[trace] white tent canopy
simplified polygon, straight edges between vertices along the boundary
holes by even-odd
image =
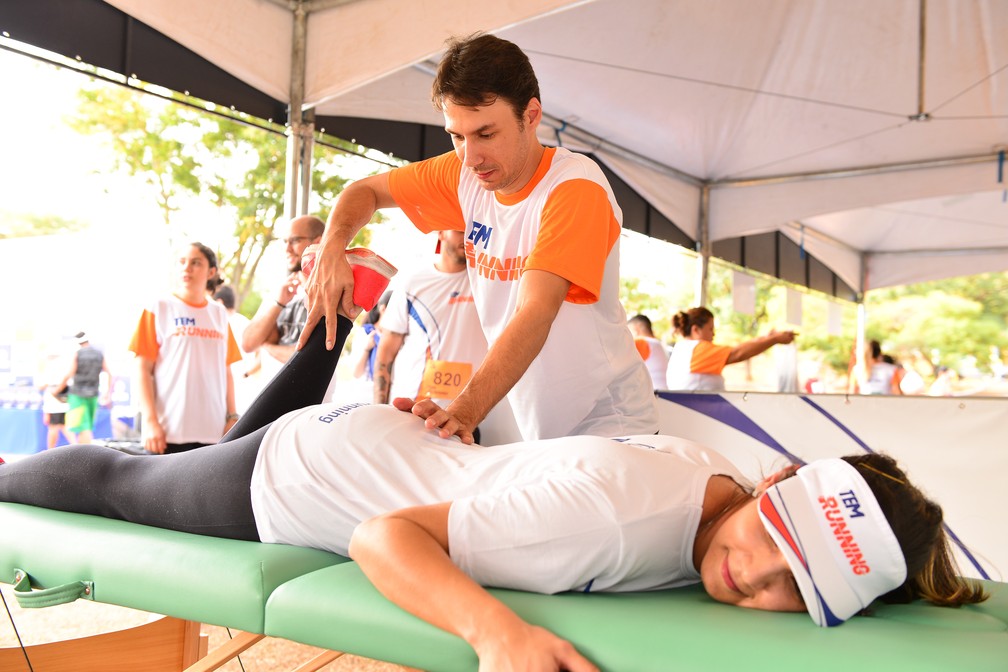
[[[108,4],[146,24],[272,98],[326,116],[371,118],[439,125],[443,122],[430,105],[428,85],[446,37],[487,30],[518,43],[529,55],[540,80],[547,122],[541,129],[542,141],[591,152],[708,253],[720,242],[779,230],[857,290],[1008,268],[1008,208],[999,179],[999,153],[1008,143],[1008,4],[1000,0],[764,0],[511,0],[505,3],[472,3],[453,0],[108,0]]]

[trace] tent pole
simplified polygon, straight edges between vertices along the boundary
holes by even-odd
[[[926,52],[926,36],[927,0],[920,0],[919,7],[919,41],[918,48],[919,52],[918,73],[918,100],[917,119],[924,119],[928,117],[925,107]]]
[[[307,195],[311,184],[311,160],[314,126],[311,120],[312,114],[307,122],[302,108],[304,99],[307,26],[307,12],[302,1],[298,0],[292,7],[293,21],[293,36],[291,60],[290,103],[288,110],[288,124],[284,205],[284,211],[288,220],[307,213],[308,201]]]
[[[699,239],[697,243],[700,256],[700,264],[697,278],[696,297],[697,301],[695,305],[700,306],[705,306],[708,300],[709,266],[711,253],[710,236],[710,188],[709,184],[703,184],[700,189],[698,224]]]
[[[848,379],[848,392],[855,392],[853,381],[857,382],[857,391],[864,391],[868,376],[868,368],[865,360],[866,350],[866,322],[865,291],[867,284],[867,256],[861,253],[860,285],[857,297],[857,316],[856,335],[854,358],[855,365],[853,380]]]

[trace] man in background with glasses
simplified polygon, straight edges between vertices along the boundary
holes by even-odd
[[[263,380],[269,380],[292,355],[306,322],[307,314],[302,286],[306,278],[302,275],[301,258],[305,248],[314,243],[319,243],[326,224],[318,217],[307,215],[295,218],[289,223],[287,236],[281,240],[286,245],[287,274],[274,295],[265,294],[259,309],[245,329],[241,345],[246,352],[260,350]]]

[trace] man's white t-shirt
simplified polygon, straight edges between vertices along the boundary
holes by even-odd
[[[387,406],[325,404],[294,411],[277,420],[264,435],[251,481],[252,504],[261,541],[319,548],[345,555],[355,526],[375,515],[412,506],[452,501],[448,523],[451,559],[480,584],[539,592],[651,590],[694,583],[700,579],[691,559],[707,482],[712,475],[723,474],[745,483],[739,471],[720,454],[681,438],[651,435],[613,439],[578,436],[486,447],[468,446],[425,429],[420,418]]]
[[[487,352],[486,340],[477,314],[466,269],[452,273],[440,271],[432,265],[416,271],[395,285],[380,322],[381,329],[403,335],[404,339],[402,346],[394,361],[390,398],[403,397],[416,398],[421,390],[427,361],[448,362],[468,366],[469,376],[479,367]],[[453,399],[433,397],[437,401],[447,403]]]

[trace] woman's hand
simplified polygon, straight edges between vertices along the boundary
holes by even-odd
[[[555,672],[562,670],[573,672],[598,672],[598,668],[577,652],[573,645],[545,629],[521,621],[519,627],[511,628],[515,632],[506,632],[503,628],[496,631],[491,641],[479,644],[476,650],[479,660],[479,671],[484,672]]]
[[[165,433],[157,418],[153,417],[144,419],[142,425],[142,431],[141,433],[144,449],[148,452],[155,454],[163,454],[167,446]]]
[[[571,644],[542,628],[527,623],[506,605],[475,582],[450,560],[449,554],[448,519],[451,503],[443,502],[383,514],[363,522],[354,529],[348,553],[380,593],[405,610],[433,625],[459,636],[471,645],[480,660],[479,669],[485,672],[530,672],[567,670],[571,672],[596,672],[596,667],[580,655]]]

